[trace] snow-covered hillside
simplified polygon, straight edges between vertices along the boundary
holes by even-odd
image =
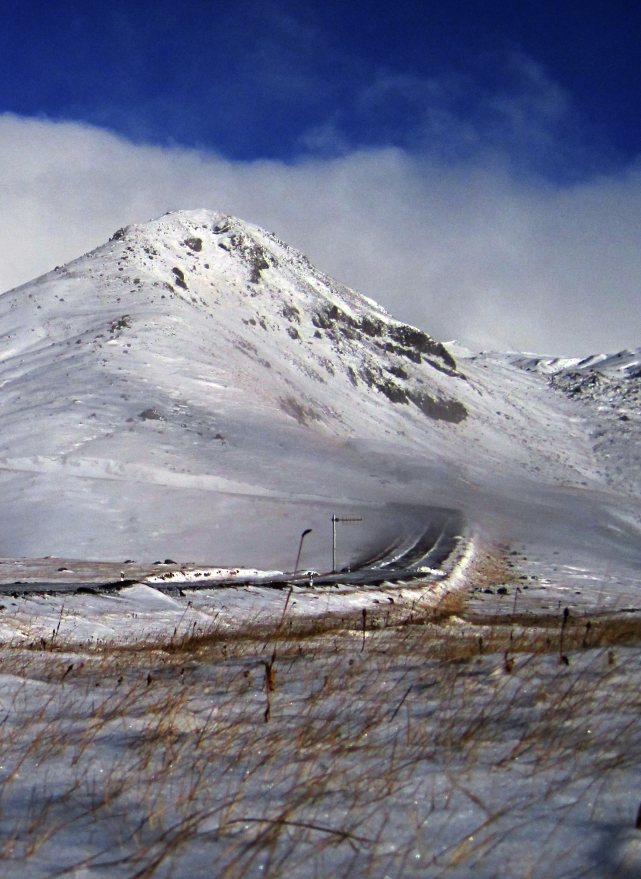
[[[535,372],[548,377],[550,386],[575,402],[577,410],[585,413],[589,420],[594,456],[603,472],[606,482],[618,491],[638,499],[641,493],[641,449],[639,444],[641,423],[641,349],[631,350],[627,349],[610,355],[603,354],[582,359],[562,360],[539,357],[518,357],[513,360],[514,365],[531,372]]]
[[[589,413],[549,389],[546,379],[503,358],[466,358],[457,362],[448,349],[421,331],[397,322],[378,305],[320,273],[300,254],[266,231],[219,213],[194,211],[172,213],[148,224],[120,229],[105,246],[0,297],[0,480],[3,502],[0,514],[0,554],[109,559],[171,557],[180,561],[291,568],[301,528],[312,527],[303,564],[326,570],[332,513],[359,513],[365,522],[340,534],[345,559],[420,524],[420,508],[431,504],[461,507],[496,530],[509,530],[524,512],[542,508],[566,521],[587,488],[606,506],[608,478],[593,454]]]

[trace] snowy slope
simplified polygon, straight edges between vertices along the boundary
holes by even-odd
[[[342,533],[344,557],[376,546],[398,532],[420,525],[420,508],[431,504],[463,507],[479,521],[513,520],[524,504],[556,508],[575,503],[577,489],[606,490],[607,481],[594,460],[588,414],[551,390],[540,375],[500,358],[455,358],[423,332],[397,322],[379,306],[317,271],[303,256],[266,231],[216,212],[175,212],[150,223],[118,230],[107,244],[73,262],[0,297],[0,481],[4,501],[0,515],[0,554],[146,560],[167,556],[183,561],[281,568],[291,566],[301,528],[312,527],[304,564],[326,570],[330,518],[333,512],[363,514],[364,525]]]
[[[547,377],[551,388],[573,401],[576,411],[584,413],[589,424],[589,432],[594,458],[608,486],[637,500],[641,492],[641,349],[627,349],[613,354],[600,354],[585,358],[564,361],[541,357],[518,357],[511,360],[515,366]]]

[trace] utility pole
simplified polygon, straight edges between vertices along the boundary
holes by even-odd
[[[347,523],[355,523],[363,521],[362,517],[339,517],[333,514],[332,519],[332,573],[336,573],[336,525],[338,522]]]

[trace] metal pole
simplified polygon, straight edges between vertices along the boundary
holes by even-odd
[[[332,573],[336,573],[336,526],[337,518],[334,514],[332,517],[333,532],[332,549]]]
[[[295,575],[298,569],[302,548],[304,539],[307,534],[311,533],[312,529],[308,528],[302,532],[300,540],[296,562],[294,570]]]
[[[332,541],[332,573],[336,573],[336,523],[341,522],[347,523],[362,522],[362,517],[339,517],[334,514],[332,517],[333,534]]]

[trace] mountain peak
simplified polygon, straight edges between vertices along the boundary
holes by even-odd
[[[456,423],[466,417],[465,407],[450,398],[445,399],[437,381],[436,396],[429,393],[415,367],[424,364],[446,376],[459,377],[454,359],[445,347],[422,331],[394,320],[381,306],[315,269],[304,255],[265,230],[223,213],[202,210],[173,212],[143,225],[131,225],[115,232],[108,247],[117,260],[117,272],[136,271],[135,284],[164,289],[164,295],[200,311],[203,319],[214,319],[218,332],[227,334],[234,347],[253,357],[259,367],[272,360],[260,355],[273,347],[269,335],[280,337],[279,354],[287,360],[289,373],[293,369],[321,385],[327,383],[326,372],[333,378],[331,393],[325,396],[318,387],[306,397],[327,398],[324,415],[311,416],[314,405],[286,406],[285,411],[305,424],[329,423],[341,374],[346,390],[361,387],[363,393],[382,394],[390,403],[417,408],[424,416]]]
[[[269,283],[269,270],[276,270],[307,288],[306,292],[316,295],[320,294],[332,299],[332,293],[336,298],[336,303],[349,311],[352,306],[372,309],[383,319],[392,320],[386,310],[377,303],[340,284],[312,266],[306,256],[271,233],[257,226],[221,212],[202,209],[170,212],[145,224],[126,226],[116,231],[109,242],[123,242],[126,250],[154,256],[153,249],[159,249],[166,256],[174,256],[183,260],[187,258],[188,270],[195,268],[198,262],[209,271],[226,270],[231,260],[244,267],[244,280],[249,284]]]
[[[217,545],[216,558],[255,564],[260,560],[256,546],[244,555],[247,539],[236,520],[241,496],[255,512],[258,498],[273,511],[308,496],[336,505],[340,497],[379,498],[382,483],[370,473],[369,457],[347,464],[350,443],[376,440],[422,447],[444,446],[468,417],[469,385],[446,348],[422,331],[395,320],[380,306],[314,268],[305,256],[267,231],[221,212],[180,211],[117,230],[106,244],[34,281],[0,296],[0,380],[3,386],[0,428],[0,467],[10,516],[1,521],[5,555],[58,555],[105,558],[127,555],[184,555],[189,546],[200,561],[213,558],[206,548]],[[28,508],[38,509],[38,529],[23,526]]]
[[[222,254],[215,250],[216,246],[228,254],[233,254],[248,267],[250,281],[257,284],[261,279],[261,272],[282,263],[305,270],[313,270],[306,257],[266,230],[224,213],[202,209],[173,211],[145,224],[132,224],[116,231],[110,241],[121,241],[132,247],[159,246],[180,256],[192,256],[205,252],[211,262],[225,262]]]

